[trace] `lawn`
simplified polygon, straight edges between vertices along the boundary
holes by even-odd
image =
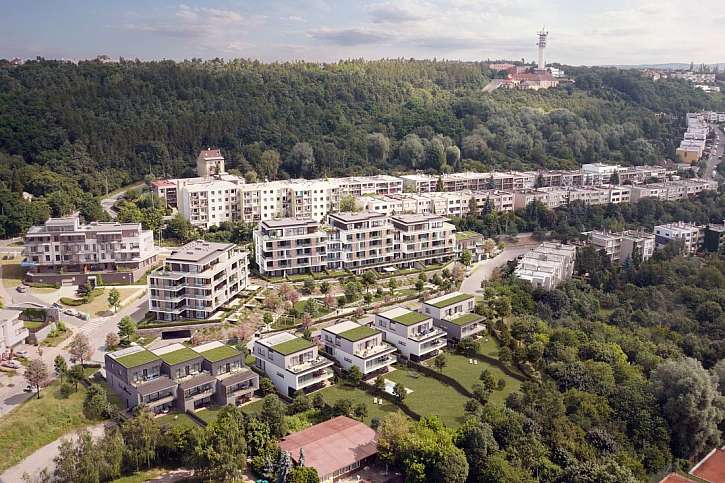
[[[502,404],[508,395],[520,389],[521,382],[507,375],[499,368],[482,361],[479,361],[477,365],[469,364],[469,358],[458,354],[446,353],[446,358],[447,364],[443,369],[442,373],[454,379],[470,391],[473,387],[473,385],[479,382],[479,376],[484,369],[488,369],[497,381],[503,378],[506,382],[506,386],[502,391],[496,390],[492,392],[490,401],[498,404]],[[432,368],[432,363],[427,364]]]
[[[100,316],[112,314],[112,310],[108,303],[108,293],[113,288],[95,288],[99,292],[89,303],[78,305],[77,309],[90,315],[95,315]],[[140,289],[130,288],[115,288],[119,293],[122,305],[126,298],[137,292],[140,293]]]
[[[219,412],[223,409],[223,406],[210,406],[202,410],[195,412],[195,415],[208,424],[214,422],[218,417]]]
[[[404,401],[411,409],[422,416],[438,416],[449,427],[457,427],[463,422],[464,408],[467,399],[462,395],[449,386],[431,377],[427,377],[420,373],[406,368],[399,368],[383,377],[396,383],[400,383],[414,392],[408,394]]]
[[[45,327],[46,323],[45,322],[33,321],[24,321],[23,323],[24,327],[31,331],[36,331],[44,327]]]
[[[350,399],[354,406],[361,402],[366,404],[368,413],[364,420],[366,424],[370,425],[372,419],[376,417],[381,420],[389,414],[400,410],[392,403],[383,398],[383,405],[373,404],[373,396],[361,389],[341,384],[327,387],[319,391],[329,405],[333,406],[338,400],[345,399]]]
[[[495,338],[490,336],[479,339],[480,343],[479,348],[479,353],[486,356],[498,359],[499,346]]]
[[[25,275],[26,269],[22,268],[19,263],[21,258],[13,258],[15,259],[4,260],[0,260],[0,265],[2,265],[2,282],[5,287],[15,289],[21,282]]]
[[[60,395],[58,381],[41,390],[41,399],[33,398],[15,408],[9,413],[0,418],[0,452],[3,456],[0,460],[0,472],[16,464],[34,451],[67,433],[95,423],[85,417],[82,410],[82,405],[85,394],[85,388],[79,384],[79,390],[65,399]]]
[[[48,337],[39,344],[44,347],[53,347],[57,346],[70,337],[71,331],[67,329],[61,332],[57,332],[57,335],[53,337]]]
[[[187,414],[180,412],[178,413],[174,412],[159,417],[157,420],[160,425],[176,426],[183,427],[199,427],[198,423]]]
[[[161,469],[157,468],[153,468],[148,470],[143,470],[139,472],[113,480],[112,483],[143,483],[148,481],[152,481],[166,473],[166,470]]]
[[[243,413],[250,415],[255,414],[260,414],[263,404],[263,399],[259,399],[240,407]]]

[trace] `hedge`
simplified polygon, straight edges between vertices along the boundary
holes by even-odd
[[[61,296],[60,301],[63,305],[72,306],[79,306],[83,305],[87,302],[86,301],[82,299],[75,299],[67,297],[62,297]]]

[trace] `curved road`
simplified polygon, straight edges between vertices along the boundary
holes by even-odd
[[[493,258],[482,261],[474,265],[471,274],[463,280],[460,290],[461,292],[476,295],[482,295],[483,291],[480,286],[482,281],[490,279],[495,269],[504,265],[509,261],[514,259],[530,250],[539,244],[540,242],[533,240],[531,233],[520,234],[517,238],[517,243],[511,243],[506,246],[503,251]]]

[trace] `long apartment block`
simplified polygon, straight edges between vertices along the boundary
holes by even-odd
[[[148,307],[158,320],[172,321],[208,319],[215,311],[228,302],[248,285],[248,253],[232,243],[215,243],[198,240],[189,243],[173,251],[165,261],[164,266],[151,273],[148,278],[149,299]]]
[[[395,232],[389,218],[383,214],[370,212],[341,212],[328,215],[328,224],[330,228],[330,239],[335,248],[330,251],[332,259],[328,265],[332,269],[343,269],[358,272],[370,268],[374,268],[392,265],[395,260]]]
[[[211,405],[240,404],[249,400],[259,387],[259,376],[244,366],[244,355],[235,348],[217,341],[214,341],[192,348],[177,343],[154,350],[148,350],[140,346],[134,346],[105,354],[106,377],[110,387],[123,401],[125,408],[133,408],[142,404],[157,415],[171,410],[192,411]]]
[[[334,359],[345,370],[349,370],[356,366],[365,379],[388,371],[397,359],[394,355],[396,348],[384,341],[384,336],[382,330],[346,320],[329,327],[323,328],[321,332],[320,340],[324,348],[324,352]]]
[[[573,271],[576,254],[576,250],[574,246],[550,242],[544,242],[524,255],[519,261],[514,273],[516,277],[531,283],[533,287],[551,290],[561,283],[571,278]]]
[[[286,332],[282,332],[265,338],[255,340],[253,348],[253,354],[256,358],[255,366],[270,378],[279,393],[287,397],[293,397],[298,390],[307,393],[323,387],[329,379],[333,378],[333,373],[330,368],[334,362],[320,355],[318,351],[318,347],[314,342],[298,337]]]
[[[487,329],[483,317],[473,313],[475,306],[475,296],[458,292],[453,292],[425,301],[422,305],[421,310],[424,314],[432,317],[435,325],[444,330],[451,341],[458,342],[469,337],[473,337]]]
[[[77,213],[72,216],[48,219],[42,226],[34,226],[29,229],[24,240],[25,265],[30,266],[26,276],[31,281],[51,283],[70,281],[76,284],[99,282],[133,283],[143,276],[157,262],[158,250],[154,243],[153,234],[150,230],[143,230],[140,223],[95,222],[83,225]]]
[[[256,262],[262,272],[270,276],[280,277],[295,274],[325,271],[327,264],[327,233],[321,229],[320,223],[312,219],[300,218],[283,218],[279,219],[262,221],[253,233]]]
[[[403,267],[411,267],[418,263],[441,263],[449,261],[455,256],[456,246],[455,227],[444,218],[436,215],[412,215],[403,214],[391,216],[390,220],[395,232],[395,244],[396,262]]]
[[[383,331],[385,341],[395,346],[404,357],[413,361],[421,361],[437,355],[440,350],[446,346],[446,332],[435,326],[432,317],[424,314],[401,307],[397,307],[375,315],[374,327]]]

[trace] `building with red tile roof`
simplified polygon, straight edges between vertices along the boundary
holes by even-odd
[[[672,472],[667,475],[658,482],[660,483],[693,483],[693,480],[677,473]]]
[[[280,441],[280,448],[288,452],[295,463],[299,464],[301,449],[304,456],[304,466],[316,468],[321,481],[332,481],[341,476],[362,467],[377,454],[377,433],[365,424],[345,416],[339,416],[301,431],[289,435]]]
[[[715,448],[690,470],[690,474],[702,480],[712,483],[725,483],[725,447],[722,448]]]

